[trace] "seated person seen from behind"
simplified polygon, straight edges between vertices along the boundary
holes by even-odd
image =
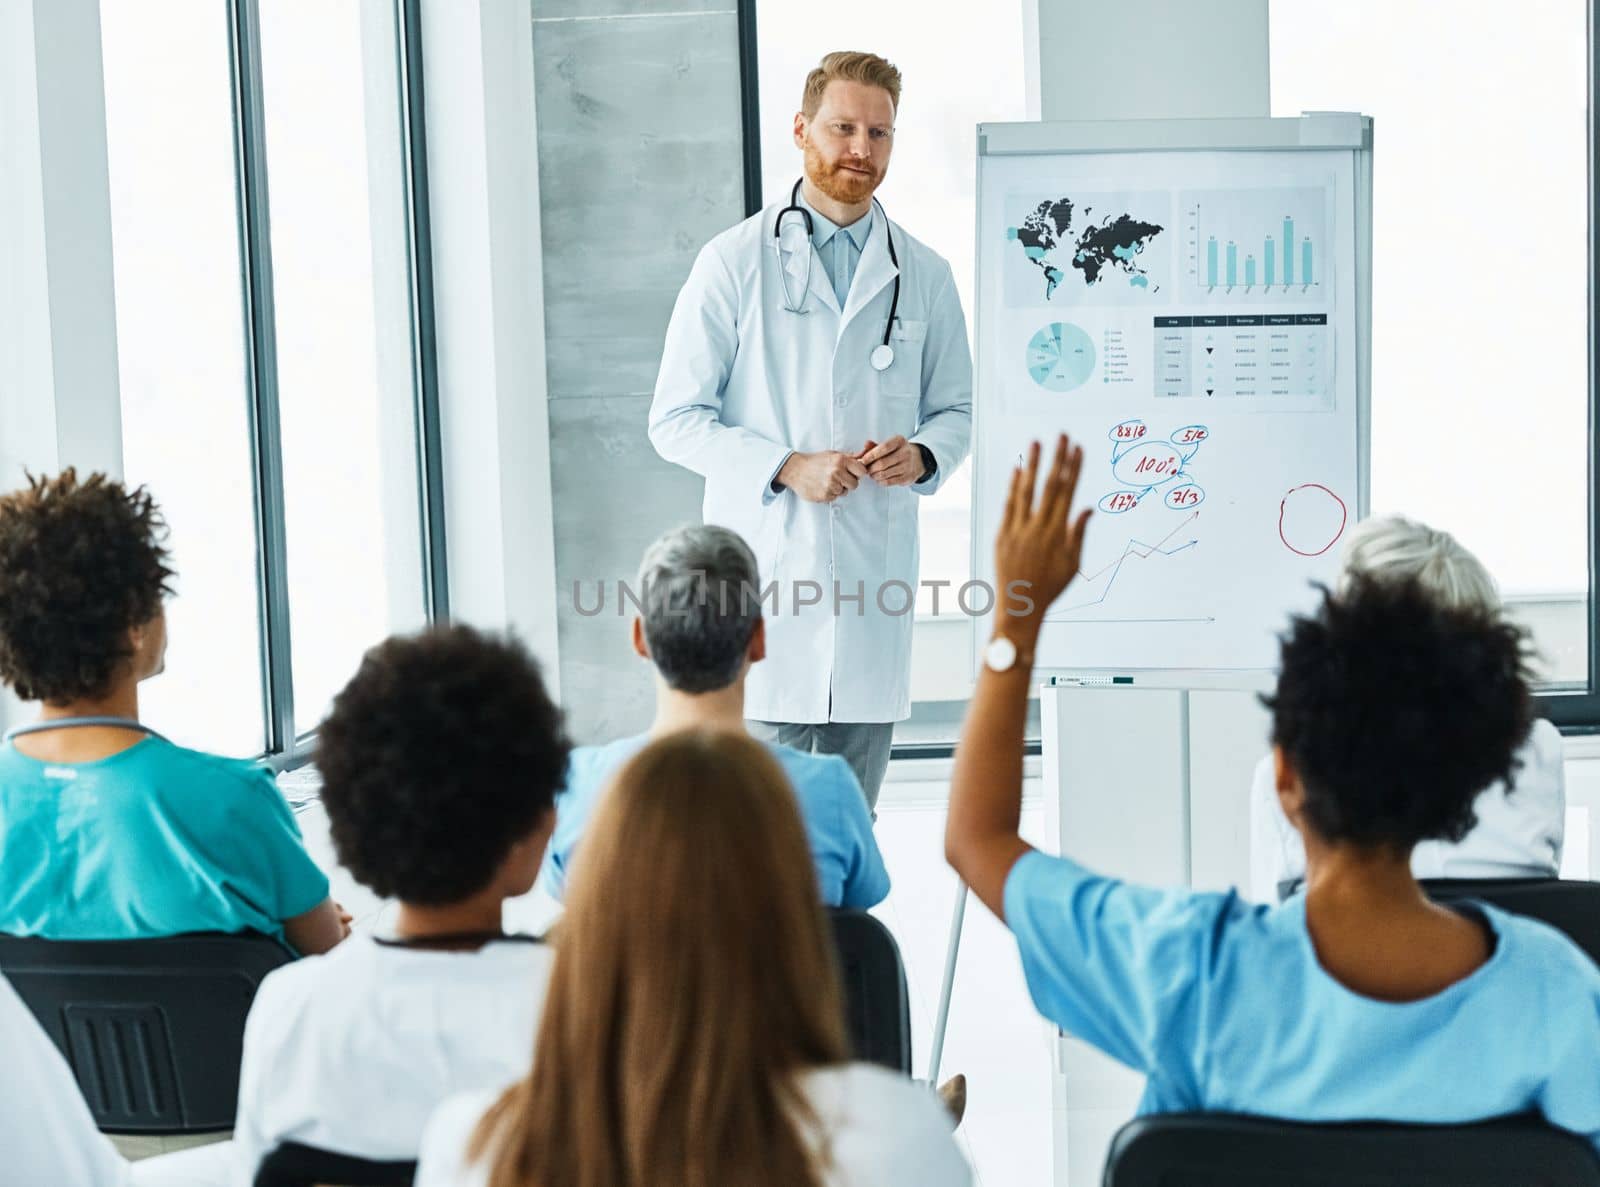
[[[437,1111],[423,1138],[416,1187],[549,1187],[576,1184],[640,1187],[658,1184],[958,1187],[971,1181],[945,1112],[927,1089],[881,1066],[849,1062],[832,934],[818,895],[813,863],[789,781],[768,747],[731,729],[700,729],[664,735],[627,760],[606,789],[574,872],[531,1072],[507,1091],[454,1098]]]
[[[1459,841],[1423,840],[1411,852],[1411,869],[1417,878],[1500,878],[1557,877],[1560,868],[1565,826],[1565,785],[1561,735],[1550,722],[1539,719],[1518,751],[1513,783],[1496,780],[1481,791],[1474,802],[1475,826]],[[1499,615],[1502,606],[1494,581],[1480,561],[1450,535],[1397,515],[1366,519],[1351,530],[1343,547],[1339,588],[1344,591],[1360,576],[1385,584],[1412,581],[1441,606]],[[1273,903],[1304,884],[1306,857],[1299,833],[1284,813],[1275,781],[1273,758],[1269,753],[1258,762],[1250,790],[1252,898]]]
[[[285,1140],[377,1160],[414,1160],[424,1122],[441,1099],[458,1091],[497,1091],[526,1073],[552,956],[545,943],[502,933],[502,901],[532,889],[555,817],[552,804],[569,752],[561,718],[523,648],[459,626],[386,641],[368,652],[320,729],[317,757],[332,840],[341,864],[377,895],[399,900],[388,937],[357,933],[329,954],[282,967],[264,979],[246,1027],[234,1143],[235,1183],[248,1187],[263,1156]]]
[[[171,576],[161,513],[143,487],[133,492],[97,473],[82,482],[71,469],[0,498],[0,677],[22,700],[42,702],[37,722],[11,730],[0,750],[0,932],[65,940],[135,939],[205,931],[256,931],[281,938],[301,952],[324,952],[348,933],[325,877],[305,851],[294,819],[270,772],[255,764],[179,747],[139,722],[139,683],[163,670],[167,634],[164,604]]]
[[[1593,1142],[1600,1141],[1600,970],[1567,937],[1545,924],[1473,902],[1444,907],[1430,901],[1412,875],[1410,854],[1418,842],[1466,836],[1480,789],[1508,779],[1532,721],[1524,637],[1500,617],[1479,607],[1447,608],[1413,584],[1359,580],[1288,625],[1271,709],[1275,781],[1287,817],[1305,841],[1308,890],[1278,907],[1246,904],[1237,894],[1153,889],[1094,874],[1076,861],[1036,852],[1018,836],[1023,736],[1032,660],[1045,611],[1076,575],[1087,515],[1068,516],[1083,455],[1061,439],[1037,508],[1033,497],[1038,445],[1014,478],[994,550],[1000,589],[1025,581],[1032,609],[995,615],[996,634],[957,748],[946,843],[949,863],[1016,937],[1032,999],[1050,1021],[1148,1077],[1141,1112],[1226,1111],[1314,1122],[1461,1123],[1532,1110]]]
[[[657,540],[644,554],[634,592],[643,612],[632,621],[634,651],[654,664],[656,675],[656,716],[648,734],[573,750],[565,791],[558,798],[558,820],[543,884],[555,898],[562,898],[572,862],[609,774],[651,739],[683,728],[702,727],[744,733],[745,674],[766,655],[756,561],[742,538],[725,527],[695,525],[676,529]],[[857,908],[874,906],[887,896],[890,881],[875,840],[865,796],[851,768],[842,756],[810,754],[780,744],[770,747],[791,782],[809,839],[824,905]]]

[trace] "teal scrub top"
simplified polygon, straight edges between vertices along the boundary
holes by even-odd
[[[84,763],[46,763],[20,753],[10,741],[0,747],[0,933],[58,939],[133,939],[200,931],[255,931],[283,938],[282,922],[311,910],[328,897],[329,881],[305,851],[296,822],[271,773],[253,763],[192,751],[153,735],[107,758]]]
[[[770,744],[769,749],[783,767],[795,791],[802,822],[808,836],[822,901],[826,906],[865,909],[882,901],[890,890],[890,880],[872,830],[872,821],[863,791],[848,763],[839,756],[806,753],[784,745]],[[638,735],[601,746],[576,747],[570,755],[565,788],[556,798],[557,820],[541,875],[543,887],[554,897],[563,900],[574,854],[611,774],[648,742],[648,735]]]
[[[1093,874],[1071,861],[1030,851],[1014,865],[1003,892],[1006,923],[1015,935],[1033,1001],[1047,1019],[1148,1077],[1140,1112],[1224,1111],[1314,1122],[1373,1120],[1409,1123],[1463,1123],[1530,1110],[1600,1145],[1600,969],[1565,936],[1542,923],[1472,902],[1495,936],[1494,952],[1484,966],[1436,995],[1400,1004],[1354,994],[1322,969],[1306,927],[1304,895],[1275,908],[1244,903],[1236,894],[1152,889]]]

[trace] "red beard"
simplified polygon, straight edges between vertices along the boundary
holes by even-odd
[[[823,159],[819,150],[808,139],[804,151],[806,177],[823,193],[835,201],[851,205],[859,204],[869,198],[881,182],[883,176],[875,171],[870,174],[851,172],[840,165],[831,165]],[[862,162],[862,166],[869,170],[874,169],[870,163]]]

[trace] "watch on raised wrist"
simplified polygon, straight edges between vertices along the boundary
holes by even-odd
[[[1013,639],[1004,634],[996,634],[985,647],[982,654],[985,667],[997,673],[1007,672],[1031,663],[1031,647],[1026,654]]]

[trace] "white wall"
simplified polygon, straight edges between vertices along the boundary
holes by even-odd
[[[0,217],[0,377],[0,490],[17,485],[23,466],[47,472],[68,464],[121,473],[120,423],[109,195],[98,4],[93,0],[34,0],[0,5]]]
[[[24,469],[47,474],[70,464],[120,475],[122,467],[119,390],[99,15],[97,0],[14,0],[0,4],[0,491],[21,484]],[[0,728],[17,717],[18,703],[0,689]]]
[[[452,617],[483,627],[513,629],[540,659],[552,694],[558,693],[556,599],[545,351],[539,187],[530,0],[427,0],[422,25],[448,557]]]
[[[1044,121],[1192,117],[1244,117],[1269,115],[1268,58],[1268,0],[1038,0],[1040,112]]]

